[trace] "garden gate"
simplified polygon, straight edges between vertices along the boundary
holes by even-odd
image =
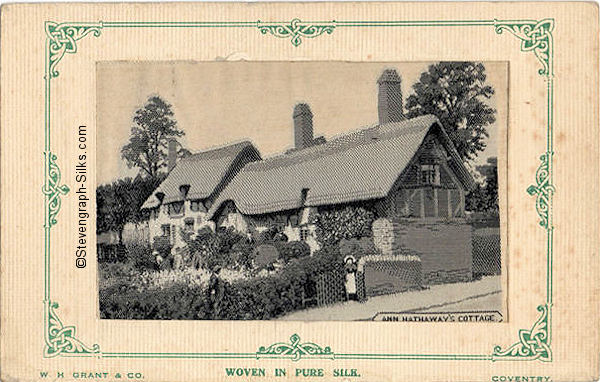
[[[327,305],[346,300],[345,283],[345,271],[342,269],[323,273],[317,275],[316,282],[317,304],[320,306]]]

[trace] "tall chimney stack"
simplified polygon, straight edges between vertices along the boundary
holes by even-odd
[[[396,70],[394,69],[385,69],[377,82],[379,87],[378,92],[378,109],[379,123],[382,124],[390,122],[398,122],[405,119],[403,111],[403,103],[401,87],[401,79]]]
[[[293,114],[294,128],[294,143],[296,149],[303,149],[312,145],[313,139],[313,124],[312,119],[313,115],[308,104],[304,103],[299,103],[294,108]]]
[[[169,173],[175,167],[177,158],[177,141],[174,139],[170,139],[168,142],[168,155],[167,159],[168,171]]]

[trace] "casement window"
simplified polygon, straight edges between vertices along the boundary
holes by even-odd
[[[184,211],[184,203],[182,200],[181,202],[177,202],[169,203],[168,206],[168,212],[169,216],[178,216],[183,215]]]
[[[171,233],[171,226],[168,224],[165,224],[161,225],[162,236],[169,237],[170,237]]]
[[[306,241],[310,235],[310,231],[307,226],[302,226],[300,229],[300,240],[302,241]]]
[[[435,164],[424,164],[420,166],[420,183],[426,185],[440,185],[440,180],[439,165]]]
[[[190,210],[194,212],[206,212],[206,209],[201,200],[191,200],[190,203]]]

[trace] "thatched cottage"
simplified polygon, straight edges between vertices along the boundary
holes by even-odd
[[[385,70],[378,81],[378,124],[328,140],[313,137],[312,112],[307,104],[298,104],[293,112],[295,148],[283,154],[262,160],[257,149],[248,141],[200,153],[183,160],[174,167],[166,179],[143,206],[152,210],[151,237],[158,235],[169,235],[177,242],[176,230],[196,230],[205,224],[214,227],[231,226],[242,232],[260,231],[276,224],[292,240],[306,241],[314,251],[319,246],[310,223],[310,214],[322,208],[334,208],[367,203],[376,210],[379,217],[401,218],[414,223],[435,222],[442,224],[450,220],[463,218],[465,213],[465,194],[474,187],[474,182],[443,126],[435,116],[428,115],[410,119],[404,117],[400,78],[395,70]]]

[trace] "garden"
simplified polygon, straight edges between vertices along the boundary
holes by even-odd
[[[186,246],[182,249],[173,251],[168,237],[156,236],[151,243],[130,243],[126,245],[99,245],[99,252],[109,256],[99,256],[100,318],[115,319],[188,319],[261,320],[275,318],[316,304],[317,284],[322,275],[343,270],[343,257],[351,252],[356,257],[377,253],[370,237],[374,213],[360,207],[347,207],[341,210],[324,211],[314,215],[312,222],[316,226],[315,234],[322,248],[311,255],[309,246],[303,241],[290,241],[278,228],[273,227],[249,237],[230,228],[214,231],[205,227],[194,233],[181,233]]]
[[[349,206],[342,209],[323,210],[313,215],[310,222],[315,225],[315,235],[322,248],[311,254],[308,244],[302,241],[290,241],[276,226],[248,236],[229,228],[213,231],[206,227],[194,232],[182,231],[183,249],[173,250],[169,237],[159,236],[153,238],[152,243],[132,242],[125,244],[98,244],[99,272],[99,300],[101,319],[126,319],[261,320],[277,318],[298,310],[335,303],[346,299],[344,284],[344,258],[350,254],[357,260],[364,256],[382,255],[373,243],[371,226],[376,216],[371,210],[361,207]],[[485,218],[477,217],[470,220],[473,230],[473,271],[476,278],[486,275],[500,274],[500,244],[497,217]],[[365,299],[366,295],[360,295],[359,300]]]

